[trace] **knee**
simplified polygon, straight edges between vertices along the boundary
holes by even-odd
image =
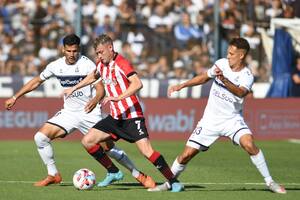
[[[40,132],[37,132],[34,136],[34,140],[35,142],[38,147],[44,147],[48,145],[50,141],[50,140],[47,136]]]
[[[93,145],[93,143],[91,139],[88,135],[86,135],[82,138],[81,142],[83,146],[87,149],[91,148]]]
[[[241,145],[244,150],[248,152],[249,155],[256,155],[259,151],[259,149],[257,148],[252,140],[248,140],[248,141],[243,142]]]

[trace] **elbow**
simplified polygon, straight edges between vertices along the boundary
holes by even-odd
[[[243,94],[238,94],[237,96],[240,98],[243,98],[247,95]]]
[[[248,92],[240,92],[236,95],[240,98],[245,98],[243,97],[247,96]]]
[[[138,86],[138,90],[142,89],[143,87],[143,85],[141,81],[140,82]]]

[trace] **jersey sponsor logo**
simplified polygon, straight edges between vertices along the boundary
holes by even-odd
[[[81,91],[77,91],[73,92],[70,96],[71,98],[75,98],[78,97],[83,96],[83,92]]]
[[[116,79],[104,78],[103,77],[102,82],[105,86],[106,85],[115,85],[113,86],[117,85],[117,80]]]
[[[76,85],[77,84],[87,76],[57,76],[57,77],[59,80],[62,87],[71,87]]]
[[[215,89],[213,89],[212,92],[213,95],[219,98],[228,102],[233,103],[233,99],[229,97],[224,93],[222,93],[219,91]]]

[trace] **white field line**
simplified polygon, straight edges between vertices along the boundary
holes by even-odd
[[[289,139],[288,141],[291,143],[300,144],[300,139]]]
[[[265,183],[253,183],[249,182],[237,183],[229,183],[223,182],[225,183],[220,183],[214,182],[216,183],[210,182],[202,182],[204,183],[198,182],[183,182],[184,185],[265,185]],[[6,184],[14,184],[18,183],[25,184],[31,184],[35,183],[35,181],[31,181],[13,180],[0,180],[0,185],[1,183]],[[288,185],[292,186],[293,185],[297,186],[299,185],[300,187],[300,183],[279,183],[286,186]],[[118,183],[129,184],[133,184],[137,182],[120,182]],[[62,184],[72,184],[72,182],[62,182]]]

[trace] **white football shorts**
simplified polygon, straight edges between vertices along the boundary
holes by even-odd
[[[47,121],[48,123],[53,124],[65,130],[67,135],[71,133],[75,130],[77,129],[84,135],[86,135],[89,129],[93,127],[96,123],[102,119],[102,117],[100,111],[96,107],[92,112],[88,113],[84,111],[80,111],[76,112],[63,109],[58,112],[51,118]]]
[[[252,134],[251,131],[246,124],[241,116],[240,116],[227,120],[225,120],[221,123],[219,123],[215,126],[213,131],[210,125],[210,129],[205,123],[205,120],[201,119],[198,123],[196,127],[190,136],[186,144],[188,146],[199,150],[201,145],[207,147],[211,146],[218,138],[222,136],[229,137],[233,142],[234,143],[240,145],[239,141],[241,137],[242,136],[246,134]]]

